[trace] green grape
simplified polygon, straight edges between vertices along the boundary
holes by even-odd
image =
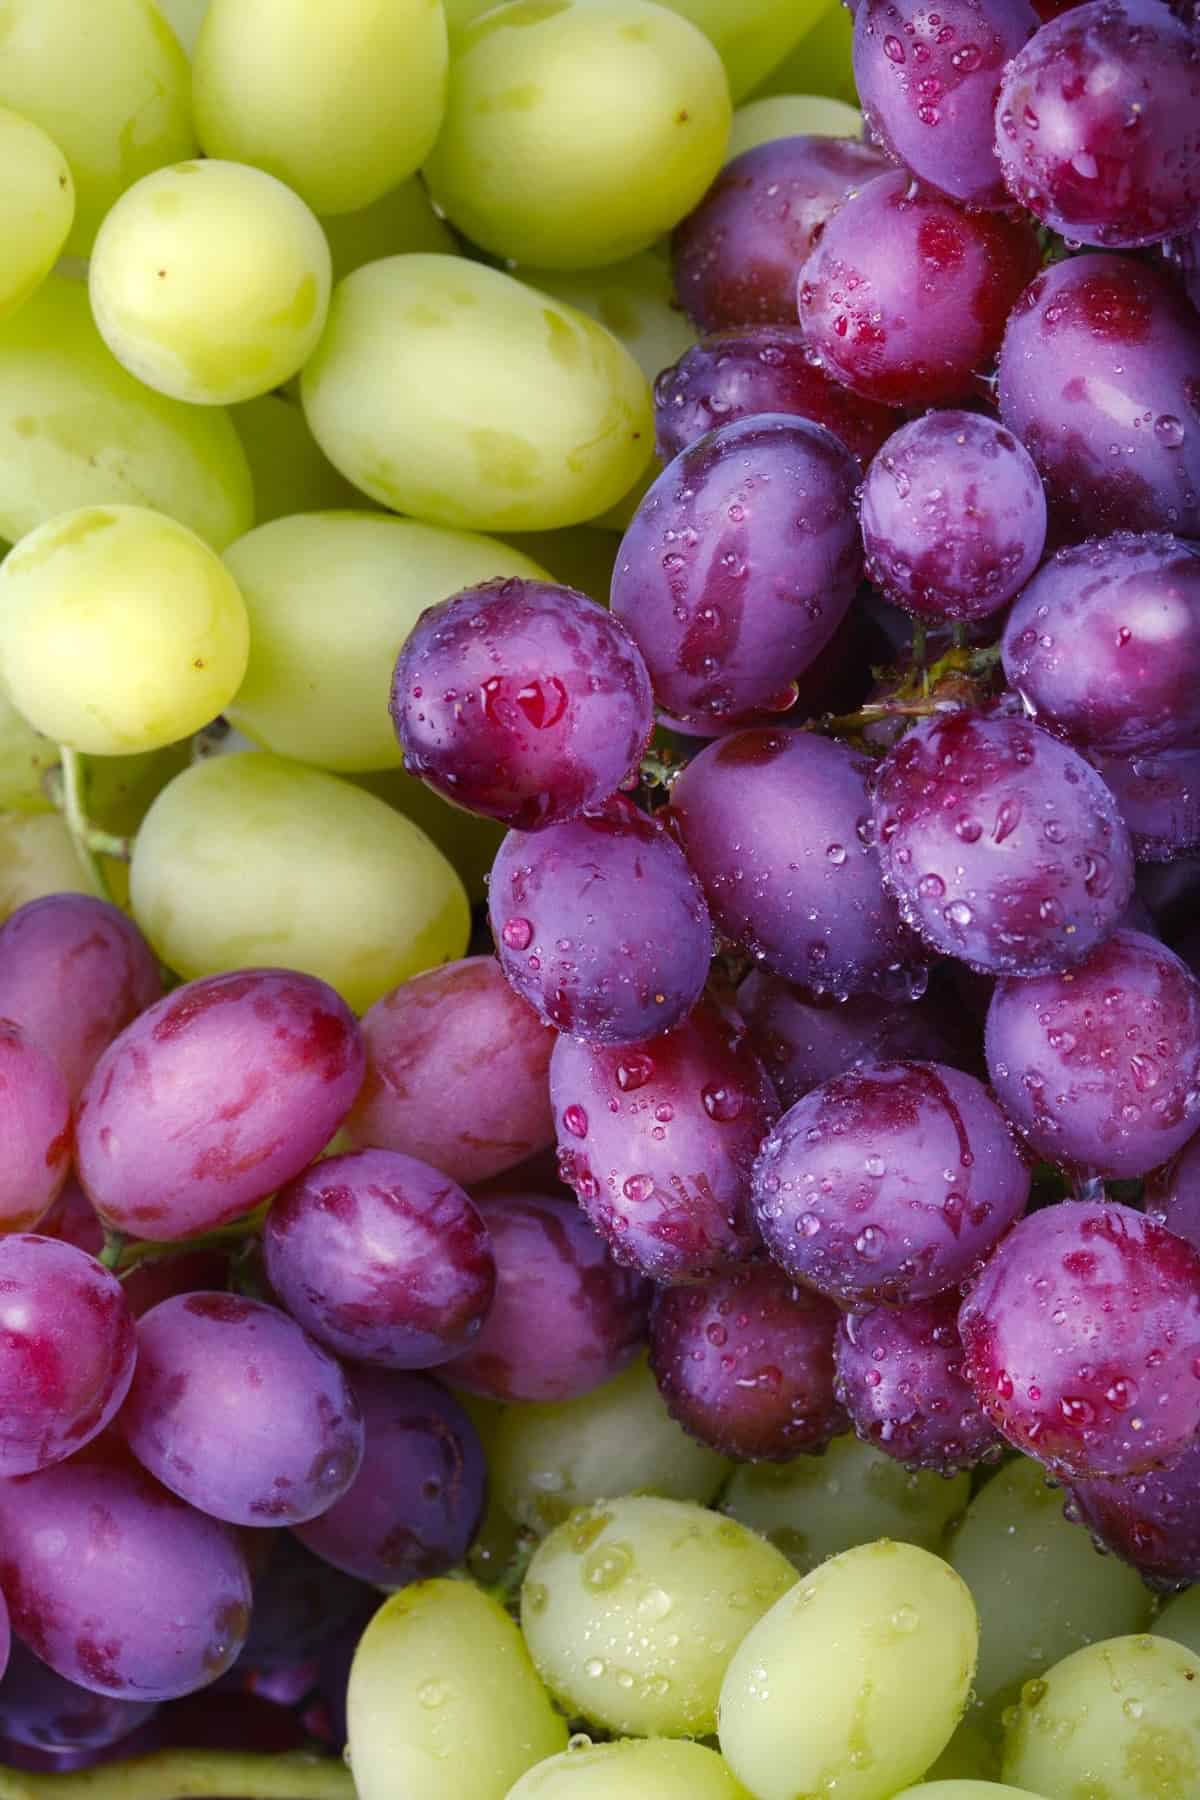
[[[653,456],[653,412],[647,382],[626,348],[597,322],[497,270],[457,257],[413,253],[366,265],[334,290],[326,333],[302,376],[303,403],[314,435],[330,460],[358,487],[392,509],[440,524],[495,531],[542,531],[581,523],[622,497]]]
[[[580,526],[552,532],[515,534],[505,539],[513,548],[531,557],[549,571],[555,580],[581,591],[600,604],[607,606],[619,543],[611,532],[592,526]]]
[[[693,1440],[671,1419],[644,1357],[605,1384],[575,1399],[550,1404],[534,1403],[504,1408],[487,1451],[492,1490],[506,1511],[519,1523],[539,1533],[561,1523],[577,1507],[623,1494],[646,1493],[680,1501],[711,1502],[729,1471],[729,1462]]]
[[[721,1749],[729,1766],[759,1800],[782,1800],[836,1793],[838,1800],[885,1800],[922,1775],[951,1737],[966,1704],[977,1652],[978,1626],[969,1590],[947,1562],[916,1546],[883,1540],[839,1553],[801,1581],[749,1632],[731,1661],[720,1692],[719,1731]]]
[[[254,487],[256,523],[260,526],[292,514],[361,507],[371,504],[332,467],[313,439],[301,407],[277,394],[266,394],[232,407],[231,416],[249,463]]]
[[[809,28],[793,49],[756,88],[754,97],[797,94],[826,94],[856,106],[857,100],[851,57],[853,15],[847,7],[832,0],[824,0],[810,19]]]
[[[522,1592],[521,1623],[533,1660],[547,1686],[569,1710],[613,1732],[649,1736],[703,1736],[713,1733],[722,1678],[739,1642],[796,1579],[790,1563],[761,1538],[713,1512],[671,1499],[632,1495],[577,1511],[546,1538],[532,1558]]]
[[[200,29],[208,4],[208,0],[157,0],[158,7],[171,26],[185,53],[190,57],[193,53]]]
[[[500,823],[458,809],[422,781],[398,768],[351,776],[351,781],[412,820],[436,844],[461,878],[472,904],[480,904],[487,897],[487,877],[506,830]]]
[[[136,840],[131,869],[131,899],[135,917],[165,963],[186,978],[267,963],[309,972],[329,982],[360,1013],[400,981],[465,953],[471,920],[463,885],[443,856],[416,826],[376,798],[335,777],[260,751],[202,760],[168,783],[150,807]]]
[[[946,1780],[936,1779],[902,1791],[894,1800],[1039,1800],[1030,1790],[996,1782],[966,1778],[955,1778]]]
[[[331,280],[330,250],[317,218],[296,194],[262,170],[231,162],[204,159],[158,170],[134,185],[116,202],[97,234],[90,265],[89,294],[99,332],[122,365],[150,388],[194,405],[227,405],[268,392],[296,373],[314,350],[327,314]]]
[[[422,1582],[397,1592],[377,1612],[360,1639],[352,1665],[347,1694],[349,1753],[358,1800],[504,1800],[512,1784],[529,1768],[566,1748],[567,1730],[536,1675],[518,1629],[502,1608],[471,1582],[445,1579]]]
[[[75,208],[74,186],[66,160],[55,142],[38,125],[0,106],[0,318],[17,309],[45,279],[59,255],[70,230]]]
[[[422,611],[461,589],[500,575],[548,579],[538,564],[494,539],[369,512],[304,513],[262,525],[228,548],[224,559],[244,594],[251,625],[250,661],[245,680],[227,715],[249,736],[279,754],[338,771],[368,771],[401,766],[403,757],[387,710],[392,674],[399,651]]]
[[[457,37],[447,92],[445,121],[424,173],[436,202],[469,239],[503,258],[548,269],[588,269],[610,264],[648,247],[696,205],[723,162],[731,117],[728,82],[714,46],[689,22],[646,0],[512,0],[476,20]]]
[[[57,812],[34,814],[0,811],[0,924],[26,902],[57,892],[93,893],[94,889],[80,861],[63,820]]]
[[[60,761],[56,744],[35,730],[16,709],[0,689],[0,812],[40,813],[54,810],[43,785],[43,775]]]
[[[785,58],[835,0],[663,0],[672,10],[691,21],[711,39],[724,64],[735,103],[750,93]]]
[[[997,1716],[983,1713],[979,1708],[970,1708],[936,1761],[925,1773],[925,1782],[988,1782],[999,1779],[1001,1748]]]
[[[529,1770],[509,1792],[507,1800],[651,1800],[734,1800],[752,1800],[715,1752],[698,1744],[666,1739],[628,1739],[600,1745],[578,1744]]]
[[[1152,1626],[1154,1634],[1182,1644],[1196,1654],[1200,1656],[1200,1586],[1194,1586],[1174,1595],[1166,1601],[1154,1619]]]
[[[194,52],[194,98],[196,126],[206,154],[259,166],[289,185],[319,214],[350,212],[367,206],[416,171],[432,147],[442,121],[447,57],[446,19],[439,0],[339,0],[335,7],[309,0],[210,0]]]
[[[965,1473],[948,1480],[929,1471],[910,1473],[899,1463],[849,1434],[835,1439],[821,1456],[803,1456],[786,1463],[743,1464],[735,1469],[722,1501],[723,1511],[767,1537],[804,1573],[839,1552],[886,1537],[934,1550],[940,1546],[947,1525],[967,1504],[971,1482]]]
[[[696,332],[675,301],[670,262],[650,250],[624,262],[601,270],[574,272],[522,269],[522,280],[597,320],[624,343],[650,382],[696,342]]]
[[[420,177],[415,175],[398,184],[372,204],[357,211],[322,217],[332,257],[333,278],[336,283],[364,264],[394,255],[418,252],[459,254],[458,240],[436,212]]]
[[[152,392],[123,369],[100,338],[91,315],[86,288],[77,281],[51,276],[15,314],[0,324],[0,534],[14,541],[56,514],[83,506],[128,503],[150,506],[175,518],[219,550],[253,525],[253,494],[249,466],[232,422],[223,409],[196,409]]]
[[[75,214],[65,247],[69,253],[86,257],[103,217],[124,189],[155,168],[190,157],[197,148],[192,126],[190,68],[179,42],[152,0],[5,0],[0,12],[0,102],[41,126],[67,158],[75,186]]]
[[[1003,1779],[1048,1800],[1184,1800],[1200,1791],[1200,1658],[1183,1646],[1157,1636],[1125,1635],[1094,1643],[1059,1661],[1042,1678],[1026,1683],[1006,1723]]]
[[[752,101],[735,111],[728,148],[728,160],[760,144],[793,135],[807,135],[862,138],[862,113],[842,100],[819,94],[769,95]]]

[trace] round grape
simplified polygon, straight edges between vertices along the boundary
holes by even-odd
[[[1087,1526],[1099,1546],[1136,1568],[1150,1587],[1169,1589],[1200,1580],[1200,1445],[1194,1442],[1164,1467],[1151,1469],[1134,1477],[1082,1480],[1071,1484],[1067,1503],[1068,1515]]]
[[[1090,751],[1089,759],[1113,794],[1130,836],[1134,854],[1140,863],[1167,864],[1200,845],[1200,749],[1191,747],[1113,757]],[[1148,913],[1137,929],[1154,929]]]
[[[0,1145],[4,1146],[0,1169],[0,1231],[26,1231],[41,1220],[58,1195],[71,1169],[71,1097],[60,1070],[27,1030],[0,1014]]]
[[[120,1742],[150,1719],[156,1711],[155,1703],[102,1695],[69,1681],[32,1653],[18,1639],[13,1641],[0,1692],[0,1736],[7,1742],[54,1753],[101,1750]]]
[[[1143,1204],[1147,1215],[1200,1250],[1200,1134],[1189,1139],[1181,1151],[1169,1162],[1148,1176],[1144,1187]]]

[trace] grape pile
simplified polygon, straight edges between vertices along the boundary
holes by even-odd
[[[0,31],[0,1800],[368,1800],[1197,1800],[1200,1772],[1200,24],[1190,0],[90,0],[86,0],[3,0]]]

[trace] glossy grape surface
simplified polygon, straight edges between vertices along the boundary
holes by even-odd
[[[154,1715],[155,1703],[104,1696],[67,1680],[34,1655],[18,1639],[13,1641],[0,1689],[0,1737],[33,1749],[56,1752],[102,1749],[121,1741]]]
[[[1200,1449],[1194,1442],[1163,1468],[1151,1469],[1132,1478],[1075,1481],[1069,1489],[1069,1512],[1090,1530],[1099,1545],[1137,1569],[1152,1587],[1170,1588],[1200,1580]]]
[[[56,1198],[69,1172],[72,1142],[70,1095],[60,1070],[27,1030],[0,1014],[0,1144],[4,1148],[0,1166],[0,1231],[23,1231],[35,1226]]]
[[[1169,864],[1200,845],[1200,748],[1179,748],[1129,756],[1107,756],[1092,752],[1089,757],[1115,798],[1131,838],[1134,854],[1141,863]]]

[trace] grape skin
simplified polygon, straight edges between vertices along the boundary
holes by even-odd
[[[0,1231],[27,1231],[37,1223],[55,1201],[69,1173],[72,1141],[70,1093],[59,1069],[26,1029],[0,1015],[0,1141],[3,1145],[3,1159],[0,1163]]]

